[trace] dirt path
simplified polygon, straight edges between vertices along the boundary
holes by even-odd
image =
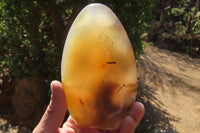
[[[141,125],[139,128],[139,132],[143,132],[147,133],[151,132],[156,133],[199,133],[200,131],[200,59],[193,59],[189,56],[184,54],[173,52],[163,49],[158,48],[153,46],[149,46],[145,48],[146,54],[141,56],[138,62],[138,74],[140,86],[138,90],[138,100],[144,102],[146,109],[146,113]]]

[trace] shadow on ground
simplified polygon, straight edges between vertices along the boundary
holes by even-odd
[[[176,133],[185,129],[191,122],[186,121],[192,119],[194,124],[198,124],[198,121],[196,121],[196,117],[192,118],[188,117],[186,110],[191,111],[193,116],[198,116],[198,113],[194,112],[199,108],[196,106],[189,106],[197,104],[196,101],[199,101],[197,94],[199,94],[200,86],[200,76],[199,78],[200,70],[200,59],[193,59],[187,55],[169,51],[168,50],[160,49],[157,47],[151,46],[145,49],[146,54],[142,55],[137,63],[138,73],[138,80],[139,84],[137,100],[141,102],[145,105],[146,112],[144,117],[140,125],[137,130],[137,133]],[[177,110],[181,110],[179,114]],[[193,128],[196,130],[196,125]],[[176,125],[176,127],[173,126]]]
[[[136,132],[139,133],[177,133],[177,132],[173,126],[173,125],[170,124],[170,121],[178,121],[181,119],[167,113],[167,111],[162,107],[164,106],[162,102],[154,96],[156,95],[154,90],[153,89],[148,87],[148,86],[143,85],[143,84],[140,80],[139,82],[139,86],[138,90],[137,101],[141,102],[144,104],[145,108],[145,114],[139,126],[138,127]],[[149,102],[150,101],[152,102]],[[155,104],[152,104],[153,103]]]

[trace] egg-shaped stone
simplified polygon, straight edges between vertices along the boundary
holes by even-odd
[[[137,83],[136,64],[133,50],[130,42],[125,30],[116,15],[106,6],[102,4],[95,3],[87,6],[78,14],[69,31],[65,44],[62,57],[61,74],[63,87],[66,97],[67,104],[70,114],[79,126],[95,128],[106,130],[113,130],[118,128],[121,121],[128,113],[132,104],[134,103],[137,91]]]

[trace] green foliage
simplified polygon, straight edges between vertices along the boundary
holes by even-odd
[[[199,52],[200,54],[199,45],[200,23],[200,7],[199,0],[170,0],[172,1],[165,2],[161,1],[155,5],[155,11],[157,20],[158,21],[153,24],[152,25],[152,32],[149,33],[149,39],[153,41],[162,41],[168,44],[170,49],[178,50],[182,52],[185,52],[189,54],[193,57],[195,57],[199,58]],[[161,13],[159,11],[160,9]]]
[[[186,30],[185,26],[182,24],[182,22],[178,24],[176,22],[175,26],[175,30],[176,29],[174,33],[176,35],[184,35]],[[180,21],[179,20],[179,22],[180,22]]]
[[[164,7],[161,10],[165,9],[166,16],[165,17],[165,22],[170,23],[173,27],[173,34],[171,35],[181,35],[185,34],[187,29],[186,27],[189,25],[190,25],[193,33],[197,33],[198,34],[200,30],[199,23],[199,16],[196,16],[198,12],[197,9],[196,4],[197,0],[184,0],[178,1],[180,0],[176,0],[171,3],[177,3],[173,5],[169,3],[165,5],[161,5]],[[169,30],[172,30],[168,28],[163,32],[170,32],[170,35],[172,31]],[[191,14],[191,18],[190,22],[188,22],[188,16],[190,16]],[[191,23],[189,24],[187,23]],[[167,9],[169,10],[166,10]]]
[[[200,20],[198,19],[194,21],[194,25],[193,28],[192,28],[195,33],[200,34]]]
[[[1,0],[0,5],[1,18],[0,23],[0,42],[1,40],[0,47],[1,47],[0,51],[2,54],[0,58],[1,60],[0,64],[1,68],[1,73],[6,69],[13,75],[15,75],[16,79],[20,79],[29,76],[40,74],[44,75],[46,74],[51,75],[57,71],[59,63],[56,58],[60,58],[60,54],[56,45],[56,40],[55,25],[51,18],[47,15],[48,8],[41,7],[39,2],[35,1],[25,1],[5,0]]]
[[[0,0],[0,62],[0,73],[4,73],[7,72],[15,76],[16,80],[35,75],[41,75],[48,85],[51,80],[56,79],[60,80],[60,67],[62,51],[67,32],[71,23],[77,14],[83,7],[89,3],[94,2],[99,2],[96,0],[87,1],[77,0],[72,1],[50,0],[35,0],[31,1],[25,0],[21,1],[13,0]],[[150,0],[130,0],[118,1],[114,0],[106,1],[101,1],[101,2],[112,8],[122,22],[127,32],[131,42],[132,42],[136,57],[138,57],[142,52],[142,43],[140,37],[143,32],[149,25],[149,23],[152,19],[152,15],[150,10],[153,5],[151,4]]]
[[[185,10],[184,6],[183,8],[171,8],[171,15],[175,16],[176,17],[183,15],[184,15],[185,11]]]

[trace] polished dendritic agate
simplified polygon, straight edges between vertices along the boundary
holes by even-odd
[[[83,9],[79,14],[72,25],[67,37],[63,53],[61,70],[62,82],[64,89],[68,108],[71,115],[79,125],[89,127],[108,130],[117,129],[121,121],[128,113],[131,106],[135,100],[137,89],[137,84],[136,65],[133,50],[128,37],[122,25],[114,13],[109,8],[102,4],[90,4]]]

